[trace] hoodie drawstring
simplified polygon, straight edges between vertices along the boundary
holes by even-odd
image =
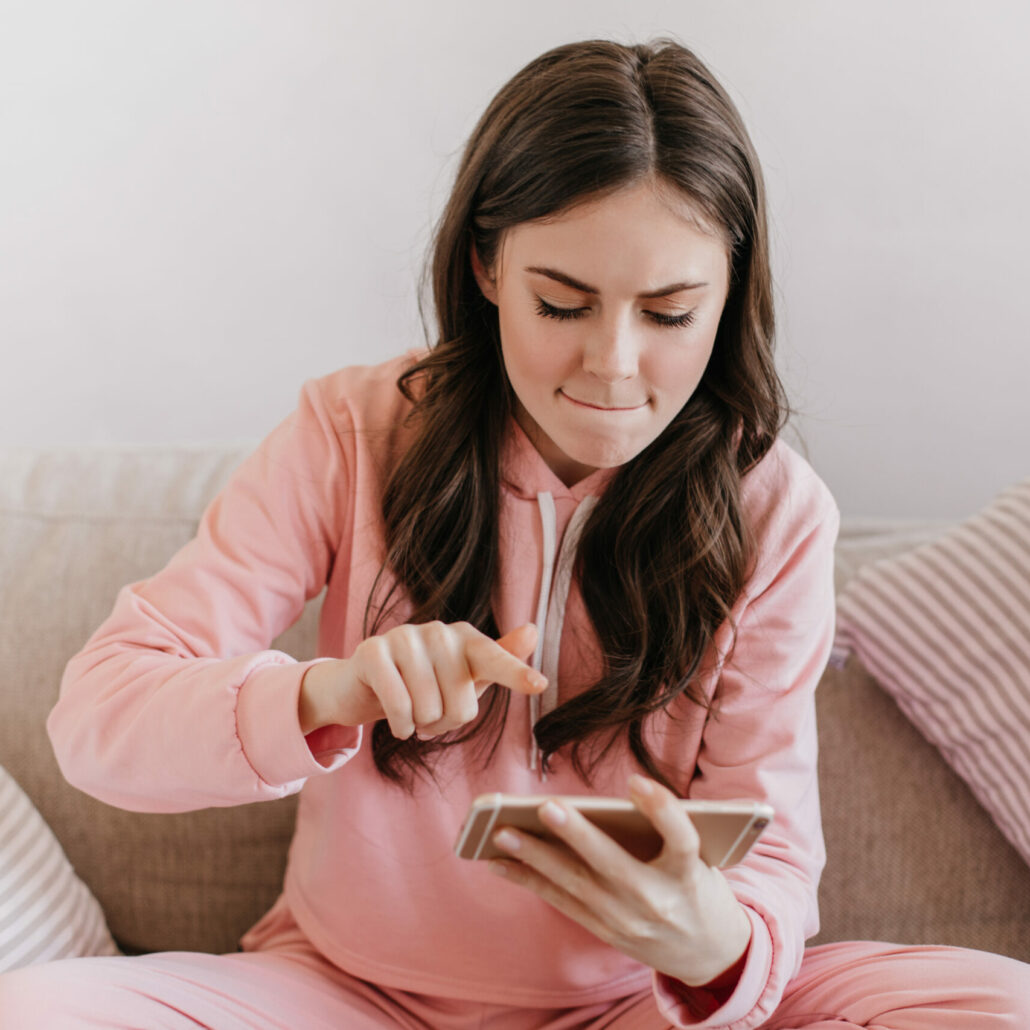
[[[538,635],[531,666],[542,672],[542,661],[545,639],[545,630],[553,570],[556,558],[556,512],[553,497],[549,492],[537,492],[537,498],[541,519],[543,540],[542,557],[542,574],[535,621]],[[532,695],[529,700],[529,730],[530,746],[529,765],[532,770],[537,768],[538,749],[532,729],[540,715],[541,695]],[[553,685],[549,682],[546,693]]]
[[[536,620],[538,639],[532,662],[533,667],[542,672],[549,682],[544,694],[531,696],[529,708],[530,717],[529,736],[530,741],[529,766],[534,770],[538,769],[539,751],[533,729],[539,718],[555,708],[558,695],[558,670],[561,638],[576,551],[583,527],[598,499],[590,494],[582,500],[570,519],[556,560],[556,511],[553,496],[548,492],[537,492],[543,534],[542,573]],[[546,774],[541,770],[541,777],[546,780]]]

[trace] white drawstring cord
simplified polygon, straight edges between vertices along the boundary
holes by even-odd
[[[570,519],[562,541],[560,553],[555,564],[556,536],[556,513],[552,494],[540,491],[537,496],[541,516],[544,544],[543,559],[544,563],[537,609],[538,640],[532,663],[549,681],[543,694],[530,697],[530,769],[537,770],[539,751],[533,731],[536,721],[556,707],[558,695],[558,676],[561,639],[576,552],[583,527],[597,501],[596,497],[589,495],[582,500]],[[546,773],[541,769],[541,778],[546,780]]]
[[[541,519],[543,540],[542,561],[542,574],[535,622],[538,636],[532,662],[534,668],[541,672],[541,665],[552,577],[555,562],[556,542],[556,513],[553,496],[548,492],[537,492],[537,498]],[[538,750],[533,730],[540,713],[540,695],[531,695],[529,706],[529,736],[530,742],[529,765],[531,769],[536,770],[538,761]]]

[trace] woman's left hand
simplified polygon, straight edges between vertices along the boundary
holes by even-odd
[[[700,857],[697,831],[670,791],[653,780],[634,775],[630,780],[631,800],[656,828],[664,841],[661,852],[649,863],[638,860],[575,810],[551,800],[541,807],[541,818],[565,846],[553,844],[507,827],[499,831],[493,841],[512,858],[491,861],[491,867],[511,881],[523,885],[613,947],[648,966],[692,986],[707,984],[734,965],[748,948],[751,931],[750,921],[721,872],[705,864]]]

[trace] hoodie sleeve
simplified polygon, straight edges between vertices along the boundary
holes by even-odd
[[[716,799],[750,798],[768,801],[776,811],[773,821],[743,862],[725,871],[726,878],[750,918],[753,935],[736,983],[715,991],[690,987],[657,973],[653,981],[659,1009],[675,1026],[749,1030],[766,1022],[779,1004],[788,983],[800,969],[806,940],[818,931],[817,889],[825,858],[818,795],[815,690],[830,654],[834,629],[833,559],[840,514],[828,490],[800,458],[792,456],[803,468],[779,493],[779,501],[760,529],[758,566],[737,616],[738,632],[735,649],[719,675],[712,713],[707,722],[689,796]]]
[[[306,601],[320,593],[329,576],[349,495],[347,460],[336,425],[316,379],[304,383],[298,406],[239,467],[204,512],[197,533],[157,575],[122,587],[110,614],[65,668],[57,701],[46,726],[62,772],[71,784],[111,805],[137,811],[174,812],[278,798],[298,791],[307,777],[335,769],[357,751],[361,728],[332,727],[304,738],[297,714],[301,678],[311,664],[269,648],[270,641],[299,618]]]

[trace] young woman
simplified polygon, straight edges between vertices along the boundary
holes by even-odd
[[[1002,1028],[1030,1026],[1030,969],[987,953],[863,943],[804,948],[817,926],[816,888],[824,857],[819,821],[813,693],[831,647],[836,504],[809,466],[777,437],[787,410],[772,359],[773,314],[763,191],[757,159],[736,110],[702,63],[676,42],[629,46],[598,40],[558,47],[528,64],[494,98],[469,141],[435,239],[431,273],[439,332],[431,349],[305,382],[297,408],[243,464],[206,511],[196,537],[158,575],[123,588],[109,617],[69,664],[48,726],[64,773],[79,788],[126,809],[168,812],[302,794],[283,894],[232,955],[168,954],[52,963],[0,978],[0,1019],[5,1027],[549,1028],[782,1027]],[[471,798],[486,792],[629,795],[665,840],[657,859],[640,862],[561,803],[542,806],[560,845],[502,829],[495,838],[508,859],[465,863],[451,849]],[[763,799],[777,818],[747,859],[724,874],[700,861],[693,827],[673,797]],[[268,645],[327,584],[316,661],[298,662]]]

